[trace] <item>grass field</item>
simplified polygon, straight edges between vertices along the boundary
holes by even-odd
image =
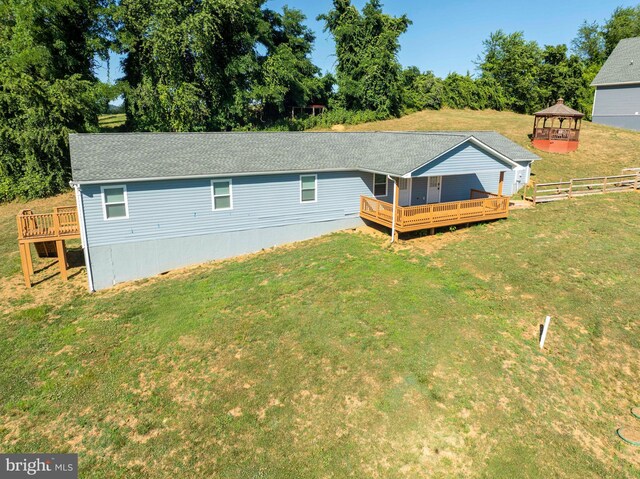
[[[125,112],[120,114],[110,114],[100,115],[98,119],[101,132],[118,132],[123,130],[125,125],[126,120],[126,116]]]
[[[385,235],[361,232],[340,233],[243,258],[204,265],[92,294],[87,293],[85,272],[78,268],[68,284],[54,277],[28,291],[21,286],[13,215],[24,205],[0,204],[0,452],[63,451],[80,453],[81,477],[104,478],[226,477],[231,478],[429,477],[442,478],[640,478],[640,452],[615,437],[617,426],[640,426],[628,411],[640,403],[640,324],[637,319],[640,296],[637,280],[640,233],[640,194],[624,193],[550,204],[513,212],[508,220],[404,242],[391,249]],[[548,313],[553,317],[546,349],[538,351],[538,327]],[[29,205],[37,209],[72,201],[70,194]],[[593,161],[594,168],[606,168],[608,159]],[[609,135],[609,129],[593,127],[599,135]],[[569,158],[570,167],[580,171],[578,162]],[[431,113],[414,116],[421,123]],[[38,274],[45,278],[55,267]]]

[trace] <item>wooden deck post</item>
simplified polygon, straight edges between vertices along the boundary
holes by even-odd
[[[504,175],[505,177],[504,171],[501,171],[500,174],[499,179],[498,192],[498,196],[502,196],[504,183]]]
[[[31,283],[30,273],[30,269],[28,265],[26,253],[25,249],[28,247],[28,244],[19,241],[19,248],[21,263],[25,284],[27,288],[31,288],[32,284]]]
[[[56,240],[56,246],[59,265],[61,277],[65,282],[68,278],[67,269],[66,246],[64,240]]]
[[[34,275],[33,261],[31,251],[31,244],[29,243],[23,243],[24,251],[26,260],[27,260],[28,271],[30,275]]]

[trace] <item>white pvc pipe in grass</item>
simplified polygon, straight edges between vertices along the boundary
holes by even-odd
[[[551,317],[550,316],[546,316],[545,322],[543,328],[540,341],[540,349],[543,349],[547,334],[547,333],[549,326]]]

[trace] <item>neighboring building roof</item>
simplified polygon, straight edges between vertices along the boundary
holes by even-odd
[[[590,86],[598,86],[622,84],[635,83],[640,83],[640,37],[622,39],[606,61],[592,82]]]
[[[539,157],[496,132],[467,131],[463,132],[235,132],[209,133],[140,133],[70,134],[71,165],[73,181],[79,183],[158,179],[180,177],[199,177],[229,175],[340,170],[355,170],[370,171],[399,176],[405,175],[466,141],[471,141],[488,150],[492,150],[512,161],[535,161]]]
[[[558,99],[556,104],[550,107],[534,113],[535,116],[550,117],[573,117],[580,118],[584,117],[584,114],[565,105],[564,101],[561,97],[560,99]]]

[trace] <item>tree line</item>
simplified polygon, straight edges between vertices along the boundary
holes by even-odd
[[[99,132],[97,117],[117,95],[123,95],[128,131],[221,131],[245,129],[299,129],[336,123],[354,123],[392,117],[424,109],[459,108],[509,110],[527,114],[551,104],[561,95],[569,105],[590,114],[592,98],[590,82],[619,39],[640,35],[640,7],[618,8],[603,25],[584,22],[571,45],[538,45],[520,33],[493,32],[485,41],[473,75],[453,73],[443,78],[414,66],[403,68],[397,59],[401,36],[412,24],[406,15],[395,17],[385,13],[379,0],[369,0],[360,11],[348,0],[334,0],[331,10],[318,17],[336,42],[335,74],[323,72],[310,59],[316,35],[305,25],[306,17],[301,10],[285,7],[279,12],[266,7],[266,0],[37,0],[1,0],[0,5],[0,201],[51,195],[64,189],[70,176],[68,138],[70,132]],[[123,55],[123,77],[114,86],[99,82],[96,76],[97,61],[108,61],[111,51]],[[290,117],[291,109],[312,103],[328,104],[330,110],[320,117]]]

